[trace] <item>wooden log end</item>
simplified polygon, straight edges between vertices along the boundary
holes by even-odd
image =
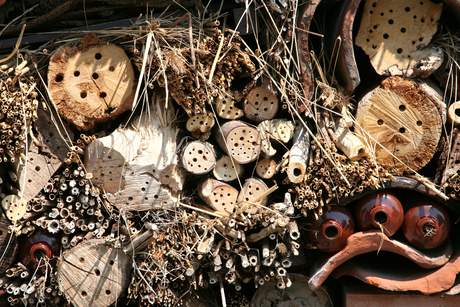
[[[306,166],[305,163],[293,161],[291,161],[288,166],[286,172],[288,176],[289,181],[292,183],[300,183],[303,181],[305,174],[306,170]]]
[[[256,202],[256,201],[262,194],[268,190],[268,186],[261,180],[256,178],[247,179],[240,192],[238,196],[238,202],[243,201],[250,203],[256,203],[262,205],[266,205],[268,201],[268,197],[267,196],[261,199]]]
[[[260,144],[261,142],[259,133],[257,129],[239,121],[230,121],[221,126],[221,130],[217,137],[217,141],[220,147],[236,161],[241,164],[246,164],[256,160],[260,153]]]
[[[249,119],[258,122],[274,118],[278,110],[278,97],[276,96],[270,91],[264,87],[260,86],[252,89],[248,95],[244,103],[244,108],[243,108],[245,116]]]
[[[214,118],[212,115],[206,114],[196,114],[188,119],[186,125],[186,129],[191,132],[192,136],[203,139],[207,139],[209,137],[209,133],[208,133],[214,125],[215,123]],[[201,137],[203,136],[208,136],[205,138]]]
[[[237,119],[243,116],[244,114],[243,110],[240,109],[235,106],[235,101],[230,97],[218,97],[216,101],[216,112],[218,116],[224,119],[233,119],[231,120]]]
[[[236,204],[238,195],[238,191],[234,188],[226,183],[216,180],[209,178],[201,182],[198,187],[198,191],[200,196],[207,205],[211,206],[214,210],[227,213],[233,212]]]
[[[263,179],[269,179],[273,177],[276,173],[276,169],[277,165],[275,161],[272,159],[262,159],[257,163],[256,170],[257,175]]]
[[[205,142],[199,141],[193,141],[186,144],[183,149],[181,158],[183,167],[190,173],[195,175],[199,175],[207,173],[213,170],[216,163],[216,156],[214,150],[211,145]]]
[[[237,162],[232,160],[229,155],[224,155],[217,161],[213,171],[213,173],[216,179],[223,181],[232,181],[236,179],[242,175],[243,170],[243,166]]]

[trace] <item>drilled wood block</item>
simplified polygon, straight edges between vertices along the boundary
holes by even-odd
[[[186,144],[183,149],[181,154],[182,166],[190,173],[196,175],[200,175],[205,174],[213,170],[216,163],[216,156],[213,147],[208,143],[200,141],[193,141]]]
[[[104,122],[117,116],[130,109],[133,103],[134,89],[134,72],[129,59],[121,47],[111,44],[103,44],[94,36],[85,36],[77,47],[66,45],[59,48],[51,57],[48,70],[48,84],[51,95],[61,116],[82,131],[90,130],[96,123]]]
[[[407,1],[391,0],[382,0],[380,1],[365,1],[364,8],[359,30],[356,39],[356,45],[360,46],[369,55],[372,65],[378,74],[391,76],[400,75],[409,77],[416,76],[426,77],[437,69],[442,63],[442,51],[438,48],[425,48],[437,30],[439,21],[442,11],[442,2],[437,4],[430,1],[411,0]]]
[[[124,253],[121,249],[115,249],[106,244],[104,240],[90,240],[79,245],[69,250],[60,258],[58,266],[58,282],[66,298],[76,307],[90,306],[95,307],[104,307],[113,304],[127,287],[130,276],[130,257]]]

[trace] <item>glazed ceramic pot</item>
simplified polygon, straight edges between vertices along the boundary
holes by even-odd
[[[52,234],[45,230],[41,229],[38,229],[29,236],[23,236],[21,239],[19,246],[20,246],[18,256],[20,262],[32,272],[34,272],[39,264],[40,266],[44,265],[44,261],[45,257],[50,260],[50,264],[54,266],[56,262],[56,257],[60,256],[61,242],[59,236]]]

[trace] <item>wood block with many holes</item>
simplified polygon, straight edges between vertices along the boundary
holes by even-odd
[[[379,1],[365,1],[364,8],[359,30],[356,39],[356,45],[362,48],[370,58],[372,65],[378,74],[391,76],[400,75],[408,77],[418,76],[426,77],[442,65],[443,54],[442,49],[426,47],[437,30],[439,21],[442,11],[442,2],[437,4],[431,1],[408,0],[404,1],[396,0],[381,0]]]
[[[442,123],[440,113],[436,105],[421,91],[416,82],[398,77],[390,77],[382,81],[381,86],[368,93],[359,103],[356,116],[357,124],[356,128],[357,134],[363,138],[365,144],[371,144],[371,153],[375,145],[375,159],[379,164],[387,169],[394,175],[401,175],[405,172],[418,171],[432,159],[438,144],[441,135]]]
[[[17,195],[12,194],[8,195],[7,195],[2,199],[1,204],[4,212],[6,216],[10,221],[15,222],[19,220],[25,215],[27,203],[23,197]]]
[[[204,180],[199,184],[198,189],[199,194],[203,201],[217,211],[225,213],[233,213],[237,200],[238,195],[238,191],[229,184],[210,178]]]
[[[212,171],[216,163],[216,156],[213,147],[208,143],[200,141],[193,141],[186,144],[183,149],[181,154],[181,158],[182,166],[190,173],[194,175],[201,175]]]
[[[268,186],[261,180],[257,178],[248,178],[244,184],[238,196],[238,202],[243,201],[250,203],[248,204],[255,203],[264,206],[267,204],[268,200],[267,196],[260,198],[268,189]]]
[[[259,160],[256,166],[256,171],[257,175],[263,179],[269,179],[273,177],[276,173],[276,170],[277,164],[273,159],[267,158],[269,159],[263,159]]]
[[[244,102],[244,106],[243,108],[245,116],[249,119],[257,122],[261,122],[265,120],[273,119],[278,111],[278,97],[274,93],[263,86],[257,86],[252,89],[247,96]]]
[[[217,160],[216,164],[213,170],[213,174],[215,178],[221,181],[232,181],[236,179],[242,175],[244,168],[238,162],[234,161],[228,155],[224,155],[218,160]]]
[[[236,161],[241,164],[246,164],[256,160],[260,153],[260,135],[256,128],[250,126],[243,122],[234,120],[226,123],[222,125],[220,130],[216,135],[218,145]]]
[[[244,115],[243,111],[235,106],[235,102],[232,97],[226,96],[228,97],[223,97],[219,96],[216,100],[216,112],[218,116],[224,119],[233,119],[231,120],[237,119],[243,116]]]
[[[186,125],[186,129],[191,132],[192,137],[203,139],[208,139],[209,137],[211,128],[213,127],[215,123],[214,118],[212,115],[208,114],[196,114],[188,119]]]
[[[105,122],[132,108],[134,93],[134,72],[129,59],[121,47],[111,44],[102,45],[94,34],[85,36],[76,47],[66,45],[59,48],[51,57],[48,70],[48,85],[50,93],[60,115],[77,128],[83,131],[89,130],[97,123]]]
[[[93,239],[82,243],[69,250],[59,259],[58,268],[58,283],[68,301],[77,307],[89,306],[96,307],[104,307],[113,304],[118,298],[123,291],[127,288],[130,276],[130,257],[124,253],[121,249],[115,249],[106,244],[105,240],[97,240]]]

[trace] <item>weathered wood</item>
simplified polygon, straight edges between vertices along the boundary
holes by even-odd
[[[273,177],[276,173],[276,170],[277,164],[273,159],[268,158],[268,159],[260,159],[256,166],[256,171],[257,175],[263,179],[269,179]]]
[[[303,181],[306,170],[306,166],[308,162],[309,158],[310,142],[310,137],[306,128],[302,126],[297,129],[294,134],[293,141],[293,145],[291,148],[289,155],[289,162],[288,167],[286,171],[288,176],[289,181],[293,183],[298,183]]]
[[[401,175],[405,172],[416,172],[429,162],[434,154],[441,135],[441,117],[437,107],[418,86],[416,82],[398,77],[390,77],[383,81],[381,87],[375,89],[366,95],[359,103],[356,118],[358,124],[356,128],[357,134],[363,138],[365,144],[370,144],[370,150],[375,154],[376,160],[379,164],[387,169],[394,175]],[[375,145],[375,153],[372,151]]]
[[[266,157],[270,157],[276,154],[276,150],[271,146],[270,138],[280,142],[286,143],[293,137],[294,131],[294,126],[292,122],[284,119],[273,119],[271,120],[266,120],[262,122],[257,126],[261,139],[261,148],[263,153]]]
[[[221,181],[232,181],[236,179],[241,176],[244,170],[243,166],[237,162],[231,160],[230,156],[224,155],[217,161],[212,173],[214,174],[215,178]]]
[[[278,111],[278,97],[271,91],[265,86],[257,86],[252,89],[247,96],[244,102],[244,106],[243,108],[245,116],[249,119],[257,122],[261,122],[265,120],[273,119]]]
[[[2,199],[1,204],[6,216],[10,221],[15,222],[19,220],[23,217],[26,212],[26,205],[27,203],[23,197],[17,195],[11,194],[7,195]]]
[[[61,116],[82,131],[90,130],[95,124],[107,121],[132,108],[134,93],[134,72],[128,57],[121,48],[112,44],[104,45],[93,35],[85,36],[77,47],[66,45],[59,48],[51,58],[48,70],[48,84],[51,96]]]
[[[260,153],[260,136],[256,128],[254,128],[240,121],[231,121],[224,124],[220,127],[220,131],[216,135],[216,140],[220,147],[236,161],[241,164],[246,164],[256,160]]]
[[[105,240],[91,240],[80,244],[66,252],[60,259],[58,266],[58,283],[68,301],[75,306],[81,307],[85,306],[104,307],[113,304],[127,287],[130,276],[130,257],[124,253],[120,249],[116,249],[106,244]]]
[[[363,144],[362,140],[351,131],[349,129],[348,122],[352,124],[351,120],[347,122],[347,118],[341,117],[336,120],[336,129],[335,134],[337,138],[336,141],[337,148],[341,150],[350,160],[354,161],[359,160],[364,156],[369,154],[367,147]]]
[[[263,197],[263,198],[256,201],[261,196],[268,190],[268,186],[261,180],[257,178],[247,178],[238,196],[238,202],[243,201],[250,203],[255,203],[264,206],[268,203],[268,196]]]
[[[451,104],[448,109],[447,120],[448,118],[449,123],[454,124],[452,125],[456,126],[460,125],[460,101],[458,101]]]
[[[194,175],[200,175],[205,174],[213,170],[216,163],[216,155],[212,146],[208,143],[200,141],[193,141],[188,143],[184,146],[181,154],[181,158],[182,166],[190,173]]]
[[[214,209],[214,210],[226,213],[232,213],[236,204],[238,195],[238,191],[231,186],[223,182],[210,178],[203,180],[199,185],[198,190],[199,194],[203,201]]]
[[[442,11],[442,2],[437,4],[430,2],[414,0],[407,1],[385,0],[383,1],[366,1],[358,33],[356,39],[356,45],[360,46],[370,58],[372,65],[378,74],[391,76],[400,75],[408,77],[426,77],[440,66],[442,62],[442,49],[426,47],[437,30],[438,24]]]

